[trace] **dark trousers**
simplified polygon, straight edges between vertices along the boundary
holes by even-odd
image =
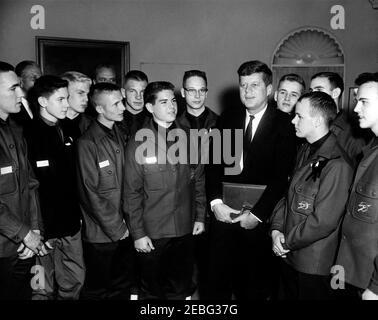
[[[86,267],[86,276],[81,296],[81,299],[92,300],[130,300],[130,289],[134,284],[135,252],[131,238],[129,237],[126,239],[111,243],[93,243],[83,242],[83,247],[84,259]]]
[[[212,218],[210,228],[210,245],[209,260],[208,283],[208,291],[205,297],[207,299],[214,299],[229,300],[233,297],[239,300],[266,300],[271,299],[273,285],[277,280],[277,269],[271,247],[271,240],[268,234],[267,226],[263,224],[259,224],[255,229],[249,230],[240,227],[240,224],[229,224],[220,222]]]
[[[31,272],[32,266],[34,265],[35,257],[29,259],[23,260],[18,259],[18,255],[17,254],[10,257],[0,257],[0,300],[30,300],[32,291],[31,284],[31,280],[33,276]]]
[[[331,276],[315,275],[303,273],[296,270],[284,261],[281,261],[280,284],[278,298],[280,300],[335,300],[335,293],[330,284],[331,282]]]
[[[85,274],[85,268],[83,258],[83,252],[81,234],[81,230],[74,235],[60,238],[48,239],[53,248],[48,255],[36,258],[36,265],[42,267],[44,279],[43,285],[39,286],[33,290],[33,300],[78,300],[84,282]]]
[[[183,300],[192,293],[193,255],[193,235],[188,235],[181,237],[154,239],[152,241],[155,249],[148,253],[137,253],[141,271],[141,278],[140,299],[158,299]]]
[[[202,234],[194,236],[194,268],[192,280],[192,292],[193,294],[196,290],[198,295],[197,298],[201,299],[205,296],[207,288],[207,273],[208,265],[209,239],[209,235],[207,231],[203,232]]]

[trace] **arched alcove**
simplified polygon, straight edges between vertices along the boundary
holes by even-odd
[[[284,74],[292,73],[296,73],[302,76],[306,84],[306,90],[309,87],[311,76],[316,73],[323,71],[330,71],[339,73],[344,79],[345,75],[344,52],[341,45],[333,35],[326,31],[316,27],[304,27],[291,32],[282,39],[278,44],[273,54],[272,59],[273,83],[275,89],[279,80]]]

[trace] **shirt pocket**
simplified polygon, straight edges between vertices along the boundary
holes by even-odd
[[[118,185],[116,171],[114,166],[112,165],[111,165],[101,168],[100,169],[99,183],[98,190],[101,193],[103,193],[111,191],[118,189]]]
[[[145,180],[145,186],[147,190],[151,191],[155,191],[160,190],[164,188],[164,178],[165,174],[164,174],[167,170],[166,166],[157,164],[144,164],[143,167],[144,174]]]
[[[4,196],[5,195],[9,195],[14,194],[17,190],[17,189],[16,166],[12,163],[9,163],[5,164],[1,164],[0,167],[0,195]]]
[[[297,213],[308,216],[314,212],[314,203],[316,194],[316,190],[310,188],[302,185],[295,185],[294,188],[294,194],[291,208],[294,213]]]
[[[349,208],[353,217],[359,220],[369,223],[373,223],[377,222],[378,218],[378,185],[366,183],[358,183],[353,194],[353,199],[351,202],[352,205]]]

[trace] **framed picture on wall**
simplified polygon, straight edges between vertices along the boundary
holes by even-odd
[[[353,112],[354,107],[355,108],[357,101],[357,93],[358,87],[350,87],[349,89],[348,106],[348,110],[349,112]]]
[[[103,63],[113,65],[116,71],[116,80],[118,84],[123,86],[124,76],[129,70],[130,62],[130,53],[129,42],[95,40],[68,38],[46,37],[42,37],[36,36],[36,59],[42,70],[43,74],[48,74],[59,75],[67,71],[76,71],[81,72],[93,78],[94,72],[96,66]]]

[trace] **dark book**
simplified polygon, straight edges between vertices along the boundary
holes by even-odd
[[[240,215],[246,211],[250,211],[256,203],[260,198],[266,187],[266,185],[243,184],[237,183],[233,183],[223,182],[223,203],[236,210],[240,210]],[[237,214],[232,214],[231,218],[233,219]]]

